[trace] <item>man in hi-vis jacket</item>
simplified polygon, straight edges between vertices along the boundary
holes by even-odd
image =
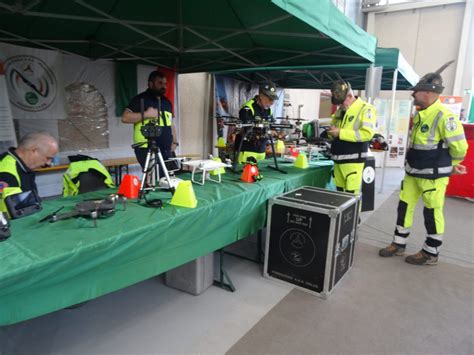
[[[444,222],[443,209],[446,190],[450,174],[466,174],[466,168],[461,164],[466,154],[468,146],[464,133],[463,127],[458,118],[444,106],[440,103],[439,96],[444,89],[440,72],[448,65],[444,65],[436,72],[427,74],[412,88],[413,92],[414,104],[420,108],[414,119],[414,123],[411,133],[405,164],[405,170],[406,174],[402,182],[396,227],[392,243],[379,251],[379,256],[386,257],[404,254],[413,219],[414,210],[418,200],[422,198],[424,205],[423,213],[426,232],[426,239],[422,248],[418,253],[406,257],[405,262],[416,265],[436,265],[444,231]]]

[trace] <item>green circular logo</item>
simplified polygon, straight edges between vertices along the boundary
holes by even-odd
[[[423,124],[425,125],[422,125],[420,130],[422,130],[420,131],[424,133],[427,132],[429,130],[429,126],[427,124]]]
[[[28,55],[17,55],[9,58],[5,61],[4,66],[10,102],[15,106],[25,111],[32,112],[37,112],[45,110],[54,103],[58,93],[58,85],[55,73],[48,63],[36,57]]]
[[[34,105],[37,104],[38,100],[38,96],[35,93],[31,92],[26,92],[25,95],[25,101],[29,103],[30,105]]]

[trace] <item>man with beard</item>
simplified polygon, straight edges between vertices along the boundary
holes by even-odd
[[[135,153],[138,161],[143,169],[145,165],[148,149],[147,140],[141,133],[142,122],[141,111],[141,100],[144,99],[144,125],[154,119],[162,130],[161,135],[156,139],[156,143],[160,150],[165,161],[172,156],[178,144],[175,126],[173,122],[173,115],[172,104],[165,96],[167,83],[165,75],[159,71],[154,71],[149,74],[148,83],[148,89],[133,98],[126,108],[122,116],[122,123],[134,123],[134,144],[141,143],[145,143],[135,148]]]
[[[463,127],[458,118],[444,106],[440,103],[439,96],[443,90],[441,72],[450,62],[443,66],[435,72],[426,74],[412,89],[413,93],[414,103],[419,109],[414,119],[405,164],[405,176],[402,182],[396,225],[392,244],[378,251],[380,256],[387,257],[404,254],[413,219],[415,207],[421,196],[424,204],[423,214],[426,231],[426,237],[424,245],[418,253],[406,257],[405,261],[414,265],[436,265],[444,231],[444,222],[443,209],[446,189],[451,174],[466,174],[466,168],[461,164],[466,154],[468,146],[464,133]]]
[[[32,191],[37,195],[38,193],[35,181],[35,174],[33,170],[38,168],[45,167],[50,165],[54,156],[58,153],[58,144],[55,138],[46,132],[37,132],[28,134],[21,139],[17,148],[11,148],[6,152],[0,155],[0,211],[6,212],[7,210],[4,201],[6,197],[23,192]]]

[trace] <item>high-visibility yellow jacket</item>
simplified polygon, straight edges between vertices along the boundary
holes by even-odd
[[[171,127],[172,125],[172,113],[168,111],[162,111],[159,115],[159,119],[157,121],[158,126],[165,127]],[[138,143],[147,142],[147,140],[143,135],[141,132],[142,122],[140,121],[134,124],[134,143]],[[145,124],[149,123],[152,119],[150,118],[145,118],[144,120],[144,124]],[[141,147],[147,147],[147,144],[145,144]]]
[[[245,103],[242,107],[239,113],[239,118],[244,122],[252,120],[273,120],[271,108],[266,109],[262,109],[257,103],[255,97]],[[245,114],[245,110],[249,110],[252,115]]]
[[[86,160],[72,162],[68,169],[63,176],[63,196],[73,196],[78,194],[80,185],[79,174],[90,171],[90,170],[94,170],[103,175],[105,178],[104,182],[107,187],[112,188],[115,186],[108,171],[99,161],[94,159]]]
[[[7,197],[11,195],[17,194],[22,192],[21,185],[21,180],[16,167],[17,161],[14,156],[10,154],[6,154],[3,159],[0,160],[0,171],[3,172],[8,173],[14,176],[18,183],[17,186],[0,186],[0,211],[4,212],[8,212],[4,200]]]
[[[158,97],[152,90],[148,89],[147,90],[134,97],[127,106],[126,109],[136,113],[141,112],[141,102],[143,99],[144,111],[151,107],[156,108],[159,112],[159,116],[156,123],[158,126],[162,127],[161,134],[156,140],[156,142],[161,150],[169,150],[173,141],[173,139],[177,138],[172,136],[172,127],[173,111],[171,102],[164,96]],[[147,140],[141,132],[142,122],[141,121],[134,123],[134,129],[133,138],[135,144],[143,143],[139,148],[147,148]],[[148,123],[155,118],[144,117],[144,124]]]
[[[442,177],[450,176],[452,170],[452,166],[461,163],[467,152],[468,145],[464,133],[463,127],[457,116],[456,116],[437,99],[432,105],[425,109],[418,112],[414,118],[412,131],[410,136],[409,149],[406,156],[405,169],[407,174],[416,177],[431,179]]]
[[[357,98],[346,111],[342,118],[340,110],[333,115],[331,125],[340,128],[339,137],[332,140],[331,147],[331,158],[337,163],[351,163],[362,162],[366,159],[368,151],[369,143],[373,136],[376,122],[376,111],[374,107],[361,99]]]
[[[254,121],[263,121],[268,122],[273,121],[272,112],[270,108],[266,109],[261,108],[258,104],[255,97],[254,97],[242,105],[242,106],[239,112],[239,118],[244,123],[248,123]],[[252,152],[262,154],[266,152],[266,143],[268,139],[266,133],[265,129],[257,128],[253,128],[251,132],[253,134],[247,134],[246,140],[242,141],[241,152]],[[236,137],[235,146],[238,147],[242,138],[242,134],[239,133]]]

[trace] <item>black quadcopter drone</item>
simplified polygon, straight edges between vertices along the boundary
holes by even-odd
[[[127,198],[126,197],[113,194],[104,199],[92,200],[87,200],[79,202],[76,204],[73,211],[68,212],[61,214],[57,213],[64,208],[62,207],[53,213],[42,218],[39,222],[48,222],[52,223],[74,217],[90,217],[93,221],[94,227],[97,227],[97,218],[106,218],[115,214],[117,203],[122,203],[123,208],[122,211],[126,209]]]

